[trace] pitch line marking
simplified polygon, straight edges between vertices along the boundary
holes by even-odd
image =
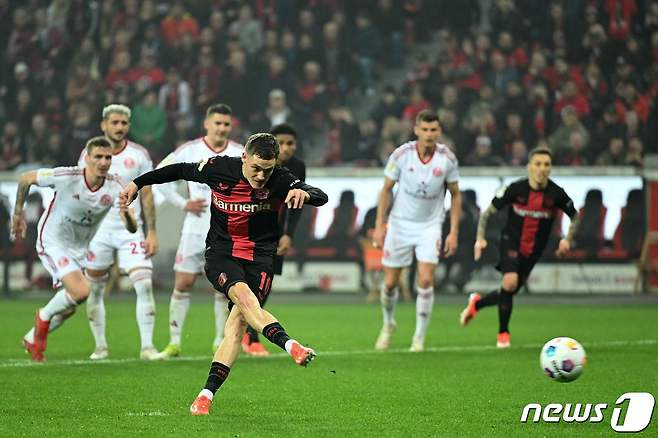
[[[89,359],[77,359],[55,360],[39,363],[26,359],[11,358],[0,363],[0,368],[44,366],[54,366],[120,364],[126,363],[147,362],[138,358],[105,359],[93,361]],[[375,355],[404,353],[409,354],[423,354],[409,352],[408,348],[397,348],[384,351],[377,351],[373,349],[349,350],[322,350],[318,353],[319,358],[353,355]],[[658,339],[641,339],[639,340],[623,340],[592,342],[582,342],[583,347],[623,347],[637,345],[658,345]],[[472,346],[457,346],[427,347],[424,353],[438,353],[480,351],[487,351],[498,350],[495,345],[474,345]],[[171,362],[211,361],[211,355],[203,356],[185,356],[169,360]],[[261,360],[287,358],[289,354],[282,353],[273,353],[265,357],[259,357],[240,355],[241,359],[253,360],[257,359]],[[524,349],[541,349],[541,344],[512,345],[511,350]]]

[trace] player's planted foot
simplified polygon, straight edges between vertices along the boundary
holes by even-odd
[[[39,315],[40,309],[36,313],[35,318],[35,322],[34,343],[39,350],[43,353],[47,347],[47,337],[49,332],[49,328],[50,322],[42,320]]]
[[[254,342],[250,344],[249,345],[245,351],[248,355],[255,356],[267,356],[270,354],[265,348],[262,343],[258,342]]]
[[[204,395],[199,395],[195,400],[191,406],[190,411],[192,415],[197,416],[208,415],[210,407],[211,407],[212,401],[211,399]]]
[[[22,342],[25,348],[27,353],[30,354],[32,360],[36,362],[40,362],[44,360],[43,352],[38,348],[36,344],[28,341],[27,339],[23,338]]]
[[[383,326],[378,337],[376,341],[375,348],[377,350],[385,350],[389,348],[390,344],[391,338],[396,329],[396,323],[394,322]]]
[[[179,357],[181,354],[181,349],[179,345],[175,344],[170,344],[165,347],[166,348],[159,353],[158,354],[158,359],[165,360],[169,359],[173,357]]]
[[[100,360],[107,359],[109,355],[108,347],[104,346],[106,347],[97,347],[95,350],[89,357],[92,360]]]
[[[414,336],[412,340],[412,343],[409,350],[411,352],[420,352],[424,351],[424,347],[425,339],[423,338]]]
[[[497,339],[497,345],[496,343],[497,348],[503,349],[511,347],[510,346],[510,336],[509,332],[503,332],[498,334]]]
[[[460,314],[460,325],[465,326],[477,315],[476,303],[481,299],[481,295],[477,293],[471,293],[469,296],[468,303],[466,307]]]
[[[306,367],[311,361],[315,358],[316,354],[314,350],[310,348],[305,347],[298,342],[293,340],[290,349],[290,353],[293,358],[298,365]]]
[[[140,353],[140,359],[143,360],[159,360],[160,356],[156,349],[153,347],[148,347],[143,349],[142,349]]]

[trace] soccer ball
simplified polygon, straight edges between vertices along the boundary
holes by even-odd
[[[580,342],[568,337],[557,337],[547,342],[543,347],[540,354],[540,365],[542,369],[549,378],[555,381],[562,382],[570,382],[576,379],[580,376],[587,361],[586,353]]]

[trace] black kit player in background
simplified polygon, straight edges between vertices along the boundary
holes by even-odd
[[[297,131],[289,124],[279,124],[270,129],[270,133],[275,136],[279,145],[279,156],[277,160],[277,165],[288,169],[303,182],[306,176],[306,164],[294,155],[297,148]],[[301,218],[302,209],[289,209],[284,203],[279,214],[279,229],[280,235],[273,267],[274,275],[282,275],[283,258],[289,251],[297,224]],[[255,356],[266,356],[270,354],[260,342],[258,332],[249,325],[241,343],[243,352]],[[268,294],[262,305],[264,307]]]
[[[571,199],[564,190],[549,178],[552,164],[552,152],[546,148],[536,148],[530,151],[527,168],[528,177],[516,181],[500,191],[494,199],[489,207],[480,217],[474,251],[474,257],[477,261],[487,244],[485,237],[486,224],[491,215],[504,208],[510,206],[508,219],[501,236],[499,264],[495,267],[503,273],[501,287],[483,296],[476,293],[470,294],[467,307],[460,314],[460,323],[465,327],[481,308],[497,305],[499,317],[499,331],[497,341],[497,348],[506,348],[510,347],[509,323],[512,311],[514,295],[526,281],[545,248],[558,210],[564,211],[572,220],[566,237],[560,240],[556,255],[560,257],[570,250],[572,240],[578,225],[577,212]]]
[[[120,205],[124,211],[144,186],[175,181],[180,179],[207,184],[212,191],[210,228],[206,240],[206,276],[216,290],[226,295],[229,300],[230,313],[226,323],[224,339],[215,353],[206,384],[190,408],[192,415],[207,415],[215,393],[228,377],[229,372],[239,353],[241,339],[248,323],[272,342],[291,355],[297,364],[305,366],[314,358],[315,352],[290,338],[274,316],[260,306],[270,291],[273,273],[273,261],[279,240],[278,212],[282,202],[292,209],[300,209],[306,203],[317,207],[327,203],[327,195],[321,190],[304,183],[289,171],[276,165],[279,149],[277,139],[269,133],[259,133],[248,138],[242,158],[219,156],[200,162],[172,164],[144,174],[128,184],[121,194]]]

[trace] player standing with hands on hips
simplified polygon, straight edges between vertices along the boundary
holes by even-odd
[[[424,109],[417,116],[414,129],[417,139],[399,146],[391,155],[386,166],[384,184],[379,197],[373,244],[383,249],[384,280],[381,291],[381,299],[383,315],[383,326],[374,346],[378,351],[387,349],[397,325],[393,314],[399,295],[398,285],[402,268],[412,265],[414,252],[418,263],[417,272],[416,329],[411,343],[410,352],[424,351],[425,338],[433,307],[434,297],[433,279],[441,248],[441,231],[444,218],[444,196],[447,188],[451,195],[451,228],[445,242],[445,256],[451,256],[456,252],[461,211],[461,195],[458,184],[459,173],[457,159],[447,146],[439,143],[441,131],[437,113]],[[393,188],[397,183],[398,188],[394,197]]]
[[[291,355],[297,364],[305,366],[315,357],[315,352],[291,338],[273,315],[260,306],[270,291],[273,274],[272,266],[278,243],[278,212],[282,202],[295,209],[300,208],[306,203],[317,207],[327,203],[327,195],[321,190],[304,183],[287,170],[275,165],[279,150],[276,138],[270,134],[253,134],[248,140],[242,158],[219,156],[196,163],[182,163],[169,165],[143,175],[127,185],[121,196],[122,208],[127,208],[142,187],[153,184],[160,184],[181,179],[207,184],[212,192],[210,229],[206,238],[205,273],[214,288],[229,298],[230,313],[225,326],[225,335],[214,356],[205,386],[189,409],[193,415],[207,415],[216,392],[225,381],[241,349],[240,343],[248,323],[271,342],[277,345]]]

